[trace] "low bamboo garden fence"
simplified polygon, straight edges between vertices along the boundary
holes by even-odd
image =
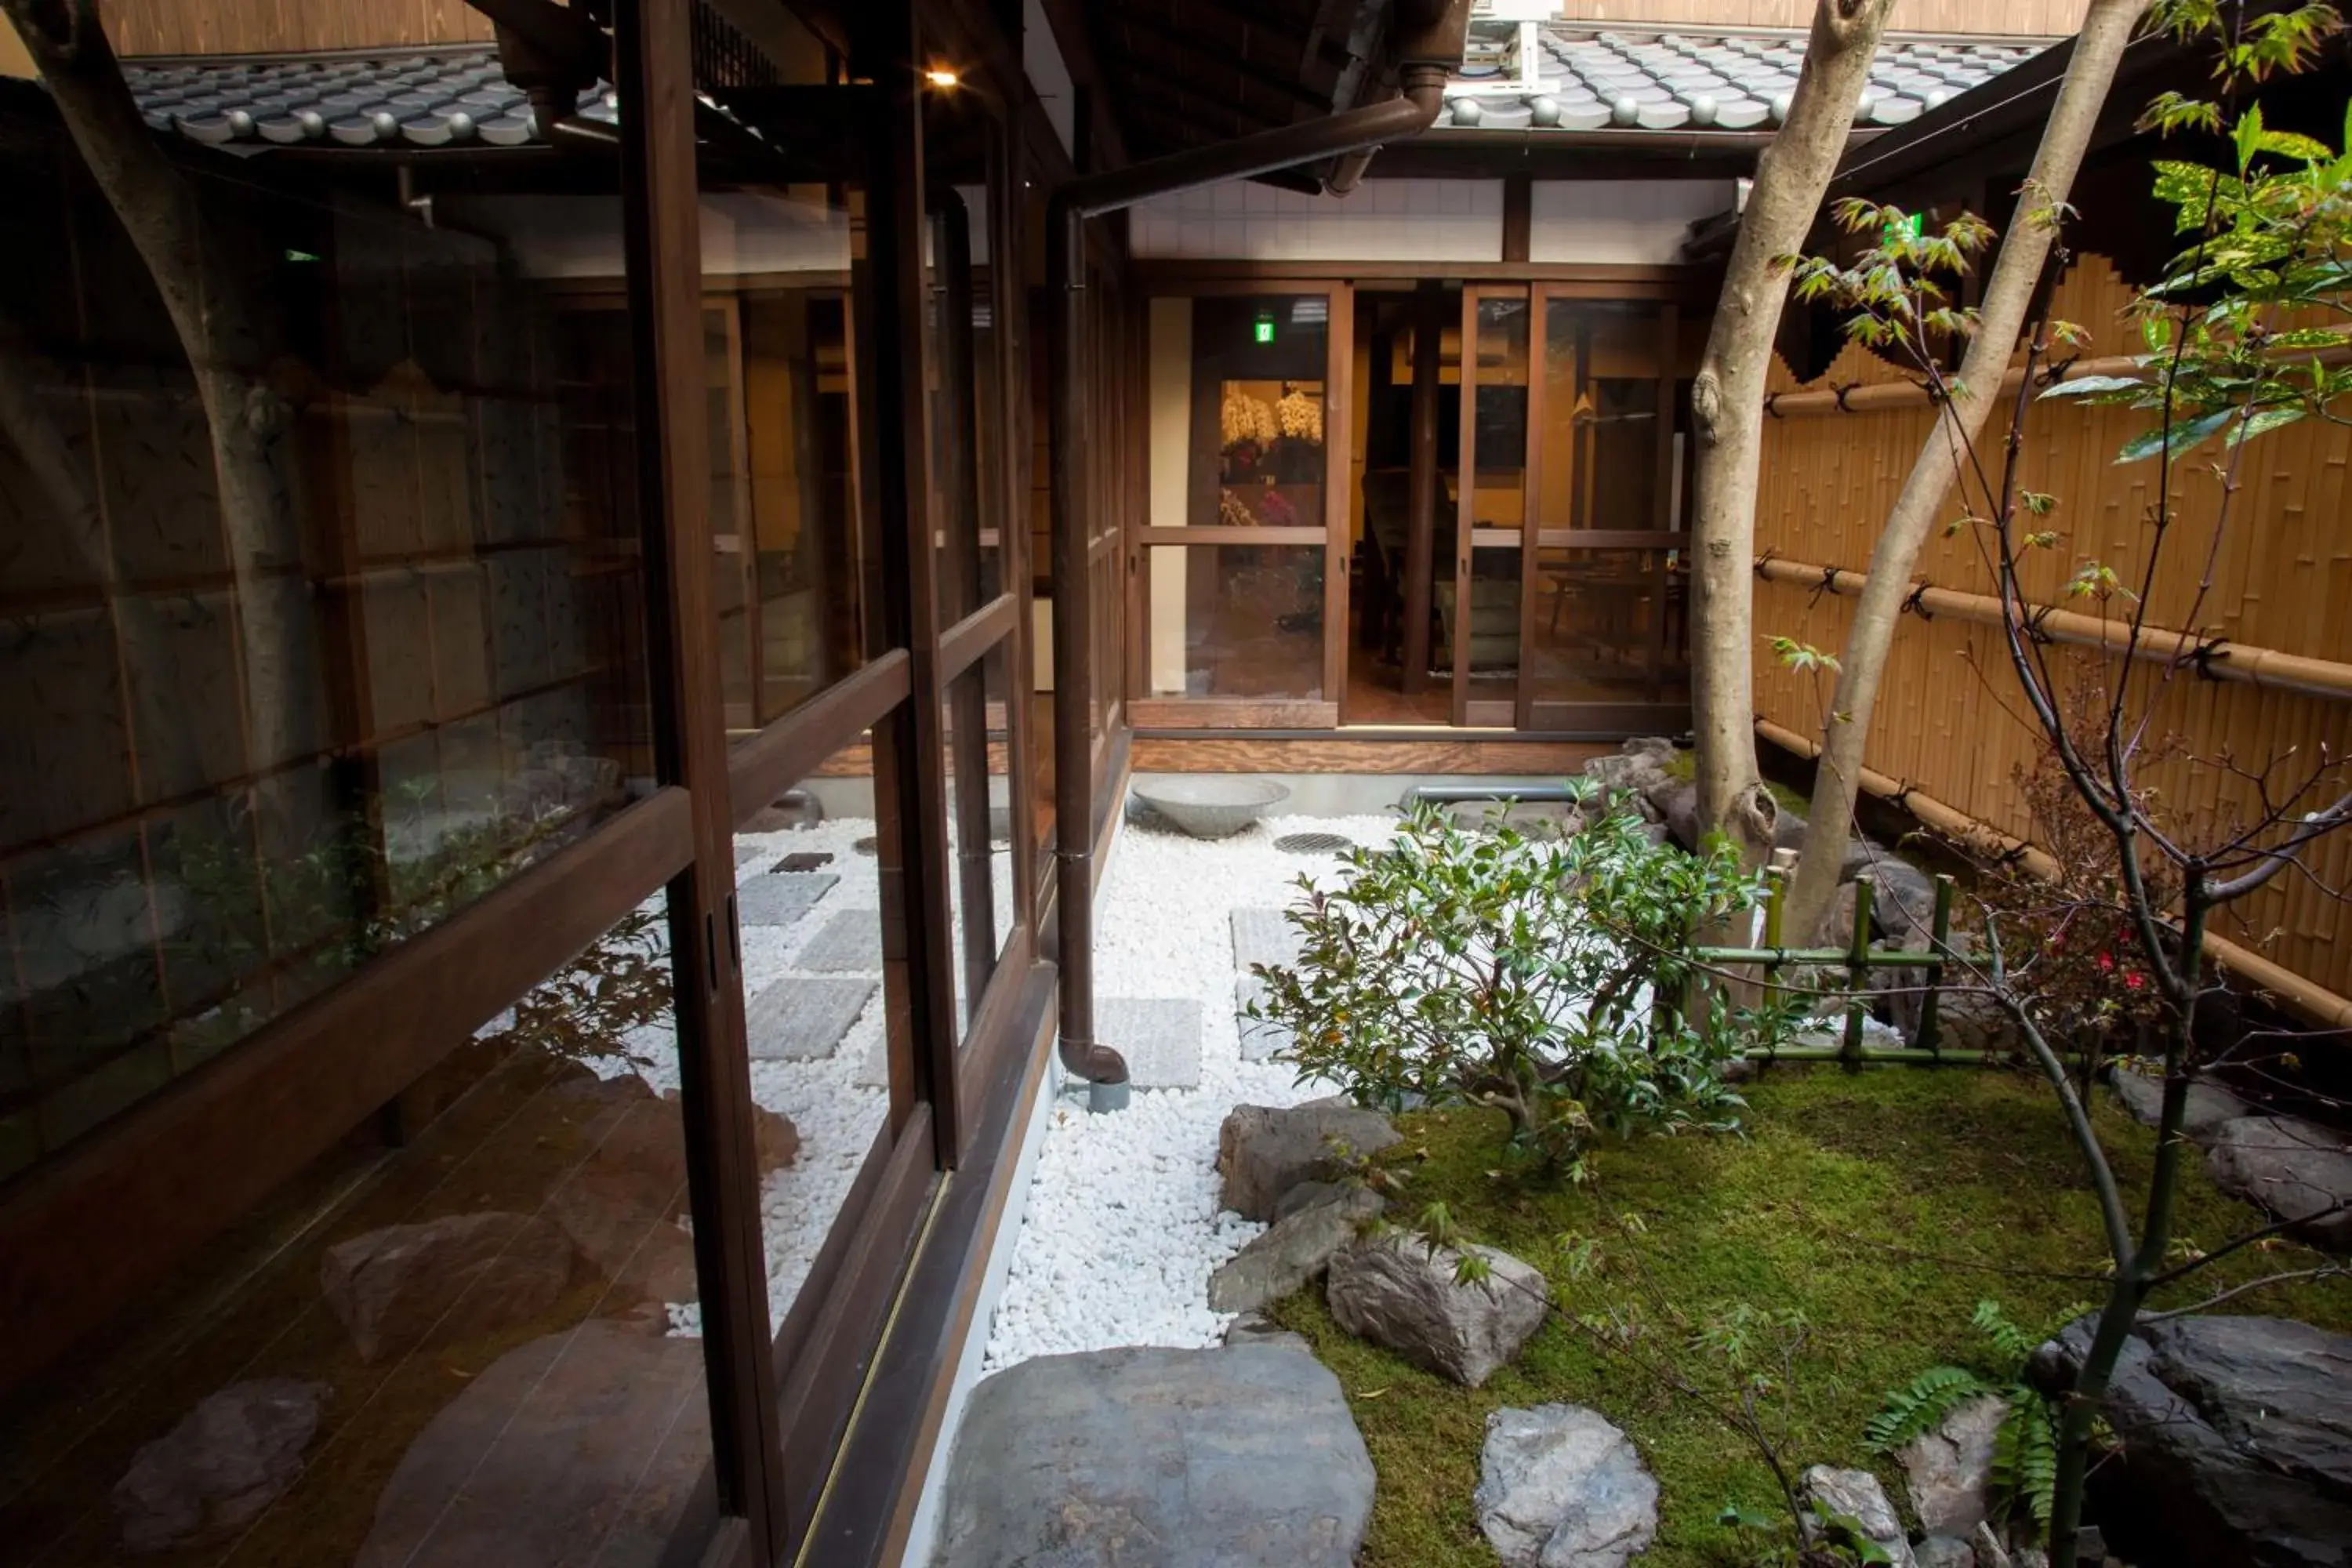
[[[2149,600],[2149,633],[2137,650],[2157,698],[2151,734],[2179,742],[2180,753],[2145,771],[2176,820],[2211,830],[2258,809],[2252,773],[2273,764],[2297,779],[2324,755],[2340,759],[2352,741],[2352,528],[2347,528],[2352,429],[2308,420],[2249,446],[2237,502],[2201,608],[2193,602],[2221,491],[2208,451],[2174,465],[2175,537]],[[1786,668],[1763,643],[1779,635],[1832,652],[1842,647],[1874,538],[1932,423],[1934,409],[1909,373],[1849,344],[1822,378],[1806,384],[1775,364],[1759,498],[1756,686],[1760,735],[1804,753],[1818,737],[1833,679]],[[1990,835],[2013,847],[2032,837],[2019,775],[2035,766],[2042,742],[2014,690],[1985,545],[1966,529],[1927,542],[1882,683],[1866,750],[1864,788],[1896,800],[1937,832]],[[2022,483],[2059,498],[2052,521],[2064,542],[2029,563],[2021,585],[2054,658],[2114,662],[2126,643],[2125,612],[2066,595],[2079,564],[2097,560],[2137,583],[2158,476],[2157,461],[2118,466],[2113,458],[2146,416],[2060,399],[2035,404],[2025,424]],[[2330,890],[2352,883],[2352,834],[2315,845],[2306,877],[2283,876],[2229,912],[2210,951],[2243,978],[2322,1024],[2352,1028],[2352,919]],[[2070,374],[2110,373],[2140,345],[2127,312],[2133,291],[2105,258],[2085,256],[2055,289],[2051,312],[2090,331]]]

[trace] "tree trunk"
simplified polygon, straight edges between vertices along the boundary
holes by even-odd
[[[1787,940],[1802,946],[1818,939],[1835,898],[1875,698],[1920,548],[1963,469],[1996,400],[2060,225],[2067,199],[2122,58],[2148,0],[2092,0],[2006,238],[2001,245],[1979,307],[1979,330],[1875,544],[1847,635],[1824,731],[1809,818],[1815,826],[1803,849],[1784,910]]]
[[[1693,392],[1693,422],[1697,442],[1695,480],[1693,693],[1698,816],[1701,830],[1727,832],[1750,865],[1760,863],[1770,846],[1776,810],[1758,774],[1753,723],[1753,538],[1764,393],[1789,276],[1783,260],[1801,247],[1846,142],[1857,101],[1893,0],[1819,0],[1801,74],[1783,127],[1759,157]]]
[[[0,0],[26,45],[87,167],[151,274],[188,359],[208,426],[221,519],[235,586],[243,666],[247,766],[258,772],[288,760],[297,744],[299,725],[291,698],[304,651],[300,582],[284,575],[302,560],[278,451],[292,409],[266,381],[263,343],[237,268],[209,254],[194,192],[141,116],[102,27],[94,0]]]

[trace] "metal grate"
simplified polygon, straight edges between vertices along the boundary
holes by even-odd
[[[1355,847],[1354,841],[1346,836],[1325,832],[1305,832],[1283,836],[1275,840],[1275,847],[1283,852],[1300,855],[1339,854]]]

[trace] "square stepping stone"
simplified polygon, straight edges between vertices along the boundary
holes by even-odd
[[[794,968],[817,973],[879,973],[883,967],[881,917],[877,910],[843,910],[830,915],[793,963]]]
[[[809,1060],[831,1056],[876,991],[877,982],[871,979],[787,976],[769,985],[746,1004],[750,1057],[756,1060]]]
[[[1231,912],[1231,924],[1235,968],[1245,976],[1253,964],[1262,963],[1270,966],[1288,966],[1297,964],[1303,938],[1280,910],[1238,907]]]
[[[1192,998],[1163,999],[1104,998],[1097,1002],[1096,1026],[1097,1039],[1119,1052],[1129,1064],[1131,1086],[1141,1089],[1193,1088],[1200,1082],[1202,1023],[1202,1003]]]
[[[1295,1033],[1286,1025],[1249,1017],[1246,1009],[1265,994],[1265,983],[1254,974],[1244,973],[1236,976],[1235,1008],[1240,1054],[1244,1061],[1259,1062],[1286,1054],[1295,1040]]]
[[[767,873],[742,879],[737,892],[739,917],[743,924],[753,926],[789,926],[796,921],[819,901],[839,879],[832,874]]]

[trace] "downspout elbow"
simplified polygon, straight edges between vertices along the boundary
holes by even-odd
[[[1448,76],[1443,65],[1417,64],[1406,67],[1400,100],[1411,105],[1418,119],[1399,133],[1402,140],[1417,134],[1432,126],[1444,109],[1444,88]],[[1380,146],[1376,143],[1341,156],[1324,186],[1327,194],[1344,196],[1357,189]]]

